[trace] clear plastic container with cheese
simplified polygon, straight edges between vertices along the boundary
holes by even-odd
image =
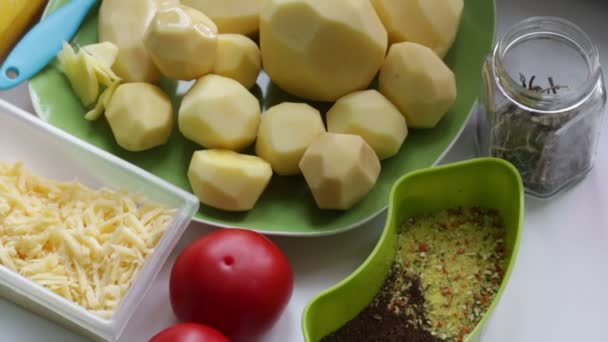
[[[153,249],[145,258],[126,293],[119,301],[111,316],[105,318],[62,296],[42,285],[0,264],[0,296],[82,335],[97,341],[114,341],[118,339],[154,279],[159,272],[198,209],[199,203],[195,196],[141,169],[43,122],[35,116],[1,100],[0,101],[0,162],[11,164],[18,162],[38,176],[62,182],[71,182],[76,181],[93,190],[104,188],[141,195],[147,200],[174,209],[164,232]]]

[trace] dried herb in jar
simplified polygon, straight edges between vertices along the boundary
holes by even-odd
[[[501,108],[495,113],[491,133],[492,144],[490,152],[492,156],[508,160],[519,170],[526,188],[535,193],[548,196],[558,190],[562,186],[591,168],[594,146],[594,126],[597,122],[595,115],[580,115],[579,110],[572,110],[556,113],[546,113],[527,110],[513,103],[509,103]],[[556,94],[566,86],[556,85],[552,77],[548,78],[549,87],[544,88],[533,83],[536,77],[532,76],[527,83],[525,75],[520,75],[520,80],[523,87],[529,90],[545,94]]]

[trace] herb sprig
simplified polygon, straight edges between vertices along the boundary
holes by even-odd
[[[533,83],[536,78],[535,74],[530,78],[529,82],[526,82],[526,77],[520,72],[520,81],[523,87],[529,90],[534,91],[541,93],[552,94],[550,93],[557,94],[557,91],[561,89],[568,88],[567,86],[555,85],[553,78],[549,75],[548,80],[550,86],[547,88],[543,88],[537,85],[533,85]]]

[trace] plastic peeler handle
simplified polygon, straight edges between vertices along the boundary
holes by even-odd
[[[86,16],[98,0],[73,0],[49,15],[37,24],[25,35],[8,56],[0,69],[0,91],[12,88],[35,75],[50,63],[61,49],[63,41],[70,41],[75,35]]]

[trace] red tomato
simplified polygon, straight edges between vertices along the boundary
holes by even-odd
[[[160,332],[149,340],[149,342],[230,342],[230,340],[217,330],[200,324],[192,323],[179,323]]]
[[[271,241],[263,235],[252,231],[239,229],[223,229],[207,235],[194,242],[181,252],[173,267],[170,282],[170,293],[172,308],[179,320],[186,322],[196,322],[214,327],[235,341],[253,341],[273,326],[280,316],[290,299],[293,289],[293,272],[288,260],[281,250]]]

